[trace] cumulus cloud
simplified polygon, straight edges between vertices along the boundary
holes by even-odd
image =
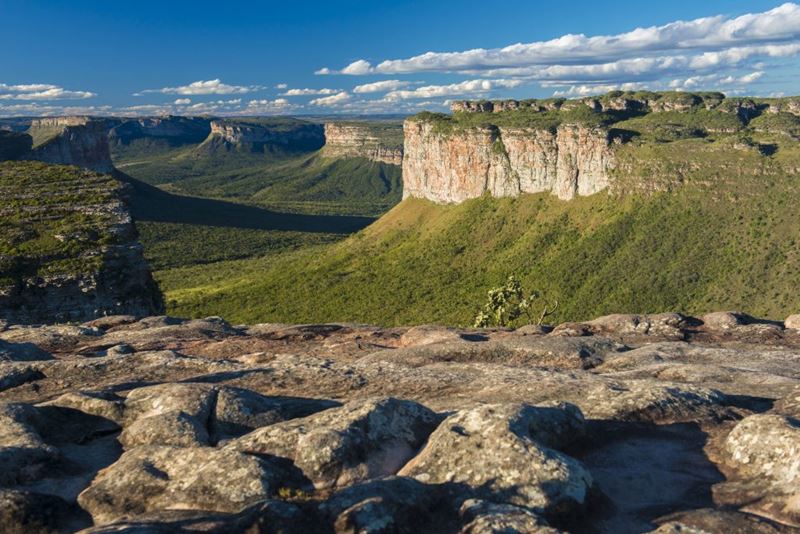
[[[186,105],[191,104],[192,100],[188,98],[179,98],[174,101],[174,104],[179,105]]]
[[[288,88],[288,84],[284,83],[280,83],[275,86],[275,89],[282,90],[284,90]]]
[[[486,93],[495,89],[502,88],[513,88],[518,87],[524,83],[522,80],[508,79],[497,79],[493,80],[475,79],[447,85],[432,85],[420,87],[412,90],[401,90],[393,91],[387,94],[386,98],[390,100],[421,99],[458,95],[470,95]]]
[[[356,86],[353,90],[354,93],[373,93],[393,91],[401,89],[410,86],[413,82],[397,80],[384,80],[382,81],[374,82]]]
[[[351,97],[349,93],[345,91],[342,91],[333,95],[319,98],[311,100],[310,103],[311,105],[320,106],[335,106],[343,103],[351,99]]]
[[[619,34],[588,37],[582,34],[569,34],[547,41],[515,44],[501,48],[491,49],[480,48],[457,52],[429,52],[409,58],[383,61],[373,68],[364,59],[352,63],[344,70],[362,71],[366,68],[380,73],[398,73],[476,70],[526,66],[567,64],[579,62],[598,63],[668,51],[707,51],[747,45],[778,44],[800,39],[800,4],[787,3],[768,11],[748,14],[733,18],[720,15],[687,21],[676,21],[660,26],[641,28]]]
[[[800,55],[800,3],[789,2],[766,11],[735,16],[719,15],[684,21],[680,20],[658,26],[642,27],[618,34],[590,36],[579,34],[569,34],[545,41],[513,44],[502,48],[483,48],[446,52],[430,52],[407,58],[385,60],[375,64],[360,58],[340,70],[322,69],[317,74],[348,74],[352,75],[381,74],[393,75],[431,72],[456,73],[473,78],[506,78],[523,79],[545,85],[564,87],[563,92],[569,92],[571,87],[585,87],[587,91],[594,86],[618,87],[627,83],[659,85],[668,85],[670,80],[707,76],[741,85],[752,81],[740,80],[748,71],[766,72],[764,60],[776,61]],[[415,91],[404,91],[399,87],[386,88],[394,98],[414,98]],[[378,92],[383,89],[370,89],[386,81],[355,87],[353,93]]]
[[[0,83],[0,100],[19,100],[23,101],[44,100],[71,100],[91,98],[97,96],[95,93],[87,91],[79,91],[67,90],[60,86],[49,84],[25,84],[11,85]]]
[[[284,96],[305,96],[328,95],[332,95],[337,93],[341,90],[326,88],[317,89],[305,88],[302,89],[290,89],[281,94]]]
[[[171,94],[180,95],[219,95],[242,94],[253,92],[263,89],[263,87],[258,85],[244,86],[240,86],[225,84],[219,79],[215,79],[204,81],[196,81],[184,86],[172,87],[166,87],[159,89],[148,89],[135,94],[139,95],[151,93]]]

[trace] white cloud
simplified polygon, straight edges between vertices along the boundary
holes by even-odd
[[[159,89],[150,89],[142,91],[136,95],[151,93],[171,94],[182,95],[218,95],[243,94],[257,91],[264,88],[256,85],[248,86],[238,86],[225,84],[218,79],[203,81],[196,81],[184,86],[174,87],[166,87]]]
[[[340,90],[325,88],[317,89],[305,88],[302,89],[290,89],[283,93],[282,92],[282,96],[295,96],[328,95],[336,94]]]
[[[332,74],[335,72],[330,69],[326,67],[317,70],[313,73],[316,75],[327,75]]]
[[[370,73],[373,70],[371,65],[368,61],[362,60],[358,60],[353,62],[344,68],[341,72],[342,74],[351,75],[362,75]]]
[[[470,50],[444,53],[430,52],[409,58],[383,61],[370,70],[383,73],[406,73],[417,72],[479,70],[524,66],[607,62],[619,59],[672,51],[711,51],[746,45],[779,44],[800,39],[800,4],[787,3],[772,10],[732,18],[721,16],[706,17],[689,21],[676,21],[660,26],[637,28],[626,33],[588,37],[581,34],[569,34],[547,41],[514,44],[503,48]],[[345,68],[360,71],[371,67],[367,61],[359,60]]]
[[[192,100],[188,98],[179,98],[174,101],[174,104],[179,105],[186,105],[191,104]]]
[[[351,98],[350,94],[345,91],[343,91],[336,94],[311,100],[310,103],[311,105],[320,106],[335,106],[347,101]]]
[[[475,79],[447,85],[433,85],[420,87],[412,90],[399,90],[390,92],[385,97],[390,100],[425,98],[432,98],[455,95],[464,95],[483,94],[496,89],[503,88],[514,88],[523,84],[523,80],[505,79],[486,80],[480,79]]]
[[[398,90],[411,85],[415,82],[396,80],[384,80],[382,81],[374,82],[356,86],[353,90],[354,93],[372,93],[392,91]]]
[[[28,84],[8,85],[0,82],[0,100],[19,100],[23,101],[42,100],[70,100],[91,98],[97,96],[95,93],[87,91],[79,91],[67,90],[59,86],[50,84]]]
[[[275,86],[275,89],[282,90],[284,90],[288,88],[288,84],[284,83],[280,83]]]

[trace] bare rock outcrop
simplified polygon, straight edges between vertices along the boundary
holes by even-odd
[[[199,150],[211,150],[222,147],[229,149],[234,148],[249,150],[262,151],[271,147],[275,147],[287,150],[314,150],[320,148],[324,143],[324,135],[322,125],[300,120],[288,119],[283,120],[257,119],[218,119],[210,122],[210,133],[207,139],[200,145]]]
[[[108,138],[109,123],[104,119],[98,119],[87,117],[57,117],[51,118],[34,119],[29,130],[34,140],[33,150],[24,158],[55,164],[72,165],[105,173],[114,171],[109,149]]]
[[[403,159],[403,150],[402,143],[397,143],[394,138],[402,136],[402,131],[399,125],[370,124],[329,122],[324,124],[325,144],[322,155],[332,158],[347,158],[358,157],[393,165],[402,165]]]
[[[740,313],[725,312],[700,319],[677,314],[617,315],[552,328],[493,329],[377,327],[364,325],[231,325],[217,317],[202,319],[111,317],[81,325],[1,325],[0,341],[7,357],[0,362],[0,395],[0,530],[23,533],[25,524],[43,530],[102,532],[359,532],[436,533],[533,532],[790,532],[798,527],[797,495],[800,398],[800,336],[794,328],[761,329],[771,323]]]
[[[550,192],[562,199],[570,199],[578,195],[591,195],[608,187],[615,160],[608,131],[597,127],[589,127],[577,124],[561,124],[555,131],[529,128],[481,127],[445,133],[438,132],[435,124],[410,118],[405,124],[405,153],[403,163],[404,197],[424,198],[443,203],[456,203],[488,193],[496,197],[517,196],[522,193]]]

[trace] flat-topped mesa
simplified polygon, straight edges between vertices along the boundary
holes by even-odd
[[[187,117],[166,115],[157,117],[147,117],[123,120],[125,121],[110,130],[109,135],[110,142],[115,143],[128,144],[136,139],[145,138],[161,138],[173,141],[180,141],[200,143],[210,134],[210,119],[201,117]]]
[[[324,135],[322,125],[294,119],[221,119],[212,121],[210,125],[210,134],[205,143],[224,143],[230,146],[254,148],[262,148],[266,146],[274,146],[292,150],[313,150],[321,148],[324,143]]]
[[[441,135],[435,123],[412,119],[405,122],[405,155],[403,163],[404,197],[423,198],[444,203],[456,203],[488,193],[496,197],[517,196],[522,193],[549,192],[566,201],[578,195],[591,195],[608,187],[610,180],[610,170],[615,167],[616,161],[610,146],[612,142],[608,130],[599,127],[576,124],[562,124],[553,130],[546,129],[486,126],[466,129]]]
[[[33,137],[33,150],[23,158],[48,163],[78,166],[100,172],[114,172],[108,144],[108,130],[110,125],[107,120],[88,117],[51,117],[32,120],[28,133]]]
[[[344,123],[339,122],[324,124],[325,144],[322,155],[332,158],[364,158],[378,162],[395,165],[403,165],[402,129],[399,123],[395,125],[356,123]]]
[[[715,92],[698,93],[678,92],[634,92],[613,91],[604,95],[577,99],[554,98],[544,99],[507,100],[455,101],[451,103],[451,112],[456,113],[500,113],[508,111],[525,110],[536,112],[547,112],[573,109],[582,105],[599,112],[619,111],[634,112],[686,112],[698,109],[715,110],[723,112],[740,114],[747,118],[763,113],[789,113],[800,117],[800,97],[774,98],[727,98],[724,94]]]
[[[600,96],[569,100],[563,98],[490,101],[457,101],[452,104],[452,115],[423,112],[405,121],[404,196],[423,198],[438,202],[459,202],[486,194],[498,197],[547,192],[566,200],[608,189],[615,193],[664,191],[689,181],[709,183],[678,157],[677,167],[658,166],[658,158],[639,148],[647,146],[658,152],[673,142],[685,143],[685,147],[676,147],[676,153],[695,148],[700,141],[711,149],[732,154],[731,161],[746,154],[766,158],[783,143],[796,143],[800,138],[800,97],[774,98],[729,98],[717,92],[628,92],[616,91]],[[795,172],[790,165],[773,165],[773,172]],[[777,145],[774,135],[781,135]]]

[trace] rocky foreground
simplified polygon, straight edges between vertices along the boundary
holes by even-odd
[[[351,325],[275,325],[232,326],[218,318],[187,321],[163,317],[108,317],[81,325],[0,327],[0,532],[84,531],[89,532],[523,532],[791,532],[800,526],[800,316],[778,323],[758,321],[740,313],[718,313],[695,319],[675,314],[606,317],[587,323],[505,330],[463,330],[435,327],[385,328]]]

